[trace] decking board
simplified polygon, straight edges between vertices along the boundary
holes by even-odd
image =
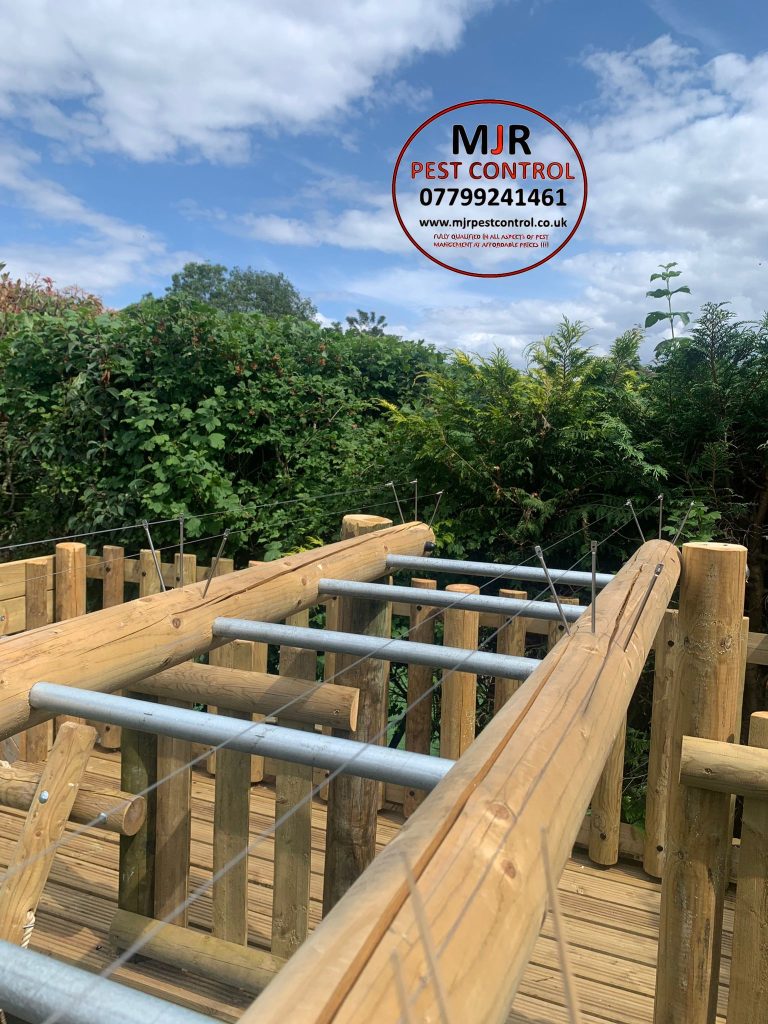
[[[609,870],[597,868],[582,854],[575,854],[562,875],[560,890],[571,963],[579,998],[583,1024],[652,1024],[660,892],[660,886],[645,875],[637,864],[621,864]],[[31,947],[95,972],[105,969],[116,955],[107,938],[116,903],[118,842],[115,834],[93,831],[83,834],[69,826],[66,843],[59,849],[41,901]],[[146,960],[119,967],[112,977],[121,982],[195,1009],[224,1021],[236,1021],[252,998],[237,990]],[[563,1000],[558,945],[548,916],[521,984],[508,1024],[570,1024]],[[249,859],[248,925],[250,943],[267,949],[271,932],[271,896],[274,842],[270,833],[257,843]],[[191,886],[202,886],[211,877],[214,780],[202,771],[193,773],[192,802],[193,812]],[[316,926],[321,918],[326,805],[318,801],[313,804],[310,928]],[[274,792],[261,784],[252,788],[250,822],[252,839],[273,825]],[[25,816],[20,812],[0,808],[0,867],[6,866]],[[96,751],[86,777],[118,789],[119,754]],[[718,1022],[725,1021],[733,913],[730,899],[726,908]],[[207,890],[190,907],[190,925],[209,930],[211,926],[211,894]],[[377,842],[379,850],[397,834],[401,825],[397,812],[383,812],[379,819]]]

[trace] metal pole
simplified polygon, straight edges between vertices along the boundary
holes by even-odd
[[[387,560],[387,568],[393,570],[410,570],[422,572],[441,573],[510,579],[526,582],[547,583],[545,572],[538,567],[423,557],[388,555]],[[550,569],[549,573],[554,583],[591,588],[592,577],[590,572]],[[615,577],[611,574],[597,573],[596,584],[598,588],[603,588]]]
[[[454,764],[449,760],[336,737],[263,723],[245,724],[243,720],[186,709],[44,682],[32,686],[29,697],[31,707],[55,714],[71,714],[92,720],[108,722],[141,732],[156,733],[212,746],[226,745],[228,749],[269,756],[281,760],[332,770],[343,768],[349,774],[431,791]]]
[[[567,635],[570,635],[570,629],[566,618],[563,611],[563,607],[560,601],[552,579],[544,558],[543,552],[541,547],[537,545],[535,548],[535,552],[541,563],[542,568],[545,574],[549,588],[558,611],[558,615],[561,620]]]
[[[508,656],[449,647],[332,631],[288,626],[240,619],[216,618],[213,624],[213,636],[217,639],[245,639],[274,644],[408,664],[419,664],[454,671],[460,666],[462,671],[483,675],[517,679],[526,679],[541,664],[538,659]]]
[[[165,1024],[216,1024],[212,1018],[99,976],[41,954],[0,940],[0,1007],[29,1024],[42,1024],[53,1015],[59,1024],[99,1024],[106,1019],[112,1024],[150,1024],[161,1020]]]
[[[374,600],[381,600],[433,607],[446,607],[505,615],[511,618],[521,614],[531,618],[552,621],[561,619],[553,602],[531,601],[472,594],[463,595],[442,590],[425,590],[390,585],[331,579],[321,579],[318,584],[319,595],[351,597]],[[563,610],[569,622],[574,622],[583,614],[584,608],[577,606],[564,606]]]

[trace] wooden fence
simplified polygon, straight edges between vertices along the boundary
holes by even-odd
[[[476,677],[459,669],[447,674],[442,688],[439,752],[460,762],[428,800],[423,793],[339,774],[329,783],[323,925],[307,938],[311,847],[310,798],[322,775],[302,767],[221,749],[205,766],[215,773],[213,929],[206,937],[185,929],[184,901],[189,891],[192,747],[184,741],[98,727],[102,743],[121,746],[124,800],[138,808],[130,828],[113,823],[120,836],[120,896],[111,938],[121,949],[143,939],[145,955],[218,978],[225,963],[228,980],[256,994],[274,978],[243,1022],[401,1020],[392,962],[412,996],[414,1020],[427,1013],[436,993],[418,980],[430,975],[430,942],[438,949],[456,1019],[503,1021],[539,927],[549,867],[557,878],[575,841],[584,843],[596,864],[613,865],[621,853],[642,859],[647,872],[664,880],[656,1024],[707,1021],[717,972],[723,893],[732,865],[732,792],[748,792],[741,855],[737,913],[732,1024],[755,1024],[768,1018],[768,963],[753,971],[747,950],[768,948],[768,827],[765,816],[768,761],[725,763],[733,753],[745,664],[768,664],[768,637],[749,632],[743,614],[744,549],[730,545],[684,545],[680,610],[668,609],[679,571],[679,553],[666,542],[647,542],[607,586],[597,603],[597,630],[592,633],[585,615],[566,637],[560,623],[429,607],[433,579],[413,579],[424,600],[414,606],[344,598],[325,600],[327,629],[391,637],[393,615],[407,617],[413,641],[435,643],[435,623],[442,620],[444,645],[477,650],[483,628],[493,628],[497,652],[518,655],[543,638],[549,654],[525,683],[496,679],[492,719],[477,738]],[[206,599],[198,585],[210,572],[189,555],[161,565],[164,595],[151,551],[129,559],[115,546],[89,556],[82,544],[59,544],[54,555],[0,566],[0,605],[5,633],[36,632],[0,640],[0,736],[21,736],[22,761],[39,761],[53,739],[53,753],[85,726],[59,722],[56,734],[31,711],[25,696],[36,680],[129,693],[182,706],[214,705],[229,717],[253,718],[299,697],[279,723],[380,743],[386,726],[388,663],[327,654],[320,674],[315,653],[282,647],[277,674],[269,674],[267,645],[238,641],[216,646],[210,626],[218,615],[305,624],[320,602],[319,578],[386,580],[387,554],[421,554],[431,534],[426,526],[347,516],[339,544],[233,573],[232,563],[222,559]],[[271,952],[247,946],[249,794],[253,781],[273,781],[276,793],[275,873]],[[649,653],[656,648],[645,836],[620,822],[627,707]],[[398,840],[374,860],[376,811],[386,802],[401,804],[409,823]],[[423,700],[406,718],[405,749],[432,754],[431,700]],[[408,667],[409,705],[434,685],[432,669]],[[0,887],[0,930],[20,935],[19,904],[5,907]],[[87,610],[88,580],[100,580],[102,610],[77,623]],[[755,717],[750,743],[768,748],[767,717]],[[692,928],[685,906],[703,907]],[[156,921],[175,913],[174,923],[157,932]],[[478,588],[454,583],[457,597]],[[12,767],[19,777],[34,770],[24,764]],[[173,775],[154,792],[146,792],[157,779]],[[503,596],[528,597],[528,591],[501,591]],[[687,737],[717,744],[697,748]],[[207,653],[208,665],[190,662]]]

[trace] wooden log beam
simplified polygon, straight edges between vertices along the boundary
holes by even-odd
[[[357,723],[359,691],[356,687],[327,684],[318,685],[296,677],[191,663],[186,663],[156,674],[133,685],[136,691],[162,697],[173,697],[189,702],[208,704],[220,703],[224,707],[240,712],[254,712],[267,716],[273,715],[276,710],[289,704],[292,720],[310,725],[319,724],[346,730],[354,729]]]
[[[274,870],[272,924],[272,952],[281,957],[288,959],[308,935],[311,872],[313,768],[289,762],[278,762],[275,784],[275,816],[277,825],[274,836]],[[313,651],[281,646],[279,656],[279,671],[295,676],[302,676],[312,684],[316,678],[317,654]],[[280,724],[308,730],[313,727],[297,722],[290,707],[279,720]],[[287,619],[287,624],[302,627],[309,626],[309,611],[305,610]]]
[[[673,731],[672,715],[676,695],[677,663],[682,645],[678,627],[678,611],[667,609],[655,641],[655,658],[645,823],[645,847],[643,859],[644,871],[661,879],[666,852],[667,810],[670,781],[669,772]]]
[[[410,865],[437,958],[453,1021],[504,1022],[540,928],[547,899],[547,883],[541,855],[541,831],[546,825],[552,870],[559,876],[580,828],[590,798],[679,575],[679,553],[667,542],[651,541],[642,546],[606,588],[597,604],[597,632],[582,620],[501,709],[454,768],[411,817],[397,838],[387,847],[241,1019],[241,1024],[310,1024],[376,1020],[378,1024],[402,1020],[391,956],[397,954],[413,1021],[434,1017],[434,989],[403,861]],[[658,562],[665,566],[649,595],[648,583]],[[323,985],[307,984],[321,976]]]
[[[457,760],[469,747],[475,738],[477,677],[469,671],[445,671],[441,687],[440,756]],[[479,613],[458,608],[445,608],[443,646],[473,650],[478,649]],[[459,583],[446,586],[446,592],[461,594],[479,594],[479,587],[471,584]]]
[[[739,729],[746,634],[742,642],[746,560],[746,549],[740,545],[691,543],[684,545],[678,622],[682,645],[679,659],[670,765],[671,783],[667,813],[667,848],[662,887],[654,1024],[715,1024],[723,912],[731,838],[731,796],[674,784],[679,775],[681,741],[683,734],[732,742]]]
[[[745,797],[743,810],[739,869],[734,920],[733,943],[727,1020],[731,1024],[760,1024],[768,1019],[768,804],[765,800]],[[768,712],[751,714],[749,738],[750,747],[740,749],[758,752],[768,756]]]
[[[768,750],[752,745],[746,746],[684,735],[682,742],[680,765],[680,782],[684,785],[725,793],[731,793],[761,799],[768,799]]]
[[[284,963],[282,959],[269,953],[217,938],[207,933],[170,924],[162,924],[157,920],[118,909],[113,919],[109,934],[110,942],[120,950],[128,949],[137,941],[142,942],[141,955],[179,969],[192,972],[202,977],[256,994],[264,989]]]
[[[212,623],[217,616],[257,618],[278,623],[294,612],[318,604],[318,581],[322,578],[339,578],[372,581],[385,575],[388,554],[422,554],[426,543],[435,537],[424,523],[406,523],[213,579],[205,599],[201,583],[91,613],[87,617],[49,625],[33,631],[0,640],[0,739],[45,720],[45,714],[31,712],[27,697],[34,682],[45,681],[110,692],[206,652],[213,644]]]
[[[407,666],[407,698],[410,709],[407,713],[406,720],[405,745],[407,750],[429,755],[431,750],[433,690],[433,667],[412,664]],[[420,643],[434,643],[435,627],[434,608],[418,604],[410,606],[410,621],[409,640]],[[407,788],[404,794],[403,809],[404,815],[407,819],[426,797],[426,791]],[[412,578],[411,587],[425,590],[436,589],[437,585],[434,579]]]
[[[0,939],[25,946],[29,940],[29,932],[34,925],[37,906],[48,878],[59,840],[63,834],[96,738],[95,729],[72,722],[63,722],[60,728],[35,792],[30,810],[0,886]]]
[[[144,822],[146,814],[146,802],[144,797],[83,783],[79,788],[69,819],[79,824],[87,824],[95,822],[94,827],[124,835],[134,835]],[[12,765],[0,764],[0,805],[25,811],[31,808],[44,766],[17,762]],[[106,817],[96,822],[102,816]]]
[[[323,913],[327,914],[375,857],[377,814],[383,793],[382,783],[341,773],[329,782],[323,898]],[[334,663],[335,672],[343,672],[345,681],[360,688],[359,716],[356,730],[348,735],[351,739],[384,745],[387,718],[389,662],[337,653]],[[382,637],[391,637],[391,607],[387,602],[339,598],[337,627],[340,631]],[[391,520],[371,515],[346,515],[342,522],[342,536],[361,538],[388,533]]]

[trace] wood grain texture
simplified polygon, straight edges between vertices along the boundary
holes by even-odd
[[[345,774],[335,775],[328,787],[328,817],[324,883],[324,912],[328,913],[374,858],[375,850],[376,818],[383,787],[377,782]],[[383,743],[387,717],[389,662],[370,659],[360,659],[352,655],[336,654],[334,663],[338,679],[361,690],[357,727],[353,732],[340,734],[364,742]],[[339,598],[337,626],[340,631],[375,636],[391,637],[391,605],[386,602]],[[391,528],[391,520],[376,516],[351,515],[343,517],[342,536],[362,538]]]
[[[525,644],[526,640],[525,617],[519,615],[509,620],[501,619],[496,638],[496,651],[500,654],[521,657],[525,655]],[[501,708],[519,688],[521,684],[520,680],[496,678],[494,682],[494,713],[498,713]],[[527,600],[528,596],[526,591],[501,588],[498,597],[522,600]]]
[[[667,853],[663,874],[659,954],[654,1020],[656,1024],[712,1024],[715,1018],[722,918],[730,846],[731,796],[683,786],[670,784],[667,825]],[[669,777],[676,781],[679,776],[681,737],[687,735],[733,742],[738,732],[743,676],[743,616],[746,561],[746,549],[738,545],[716,544],[684,544],[678,623],[682,641],[679,659],[679,684],[675,706]]]
[[[468,748],[475,739],[477,692],[477,677],[472,673],[459,670],[443,672],[441,687],[440,752],[441,757],[457,760]],[[478,645],[479,613],[458,608],[444,608],[444,633],[443,642],[445,646],[476,650]],[[480,588],[471,584],[457,583],[446,586],[446,592],[460,594],[478,594]]]
[[[126,835],[134,835],[143,822],[146,814],[146,800],[142,797],[91,785],[81,785],[76,795],[70,816],[70,821]],[[25,811],[32,806],[44,766],[18,762],[12,765],[0,765],[0,805]],[[100,816],[105,816],[105,820],[96,822]]]
[[[56,852],[56,844],[63,834],[96,738],[95,730],[72,722],[62,724],[38,784],[21,834],[0,887],[0,939],[22,945],[26,928],[34,924],[36,910]],[[41,794],[46,794],[45,802],[41,802]]]
[[[426,542],[434,539],[431,529],[421,523],[407,523],[213,579],[205,600],[202,596],[203,583],[91,613],[85,620],[72,620],[4,639],[0,645],[0,739],[45,719],[45,714],[31,711],[27,698],[30,687],[40,680],[110,692],[129,688],[132,682],[207,652],[213,642],[212,623],[217,616],[247,617],[276,621],[318,602],[318,581],[325,577],[369,581],[385,575],[388,554],[422,554]]]
[[[490,1024],[504,1022],[537,936],[546,900],[546,882],[540,856],[540,829],[547,823],[553,871],[559,875],[579,830],[587,806],[679,574],[679,555],[667,542],[650,541],[641,547],[604,591],[597,606],[597,634],[583,621],[549,654],[406,824],[398,840],[386,849],[242,1018],[243,1024],[278,1024],[289,1014],[292,1024],[321,1022],[398,1021],[402,1014],[393,982],[390,954],[397,949],[414,1020],[424,1019],[434,1005],[430,975],[403,867],[403,857],[407,857],[418,887],[447,989],[451,1012],[457,1021],[481,1020]],[[664,569],[636,625],[634,621],[657,562],[664,560]],[[306,983],[320,974],[323,986]]]
[[[698,738],[684,735],[682,742],[679,779],[681,784],[723,793],[735,794],[768,800],[768,752],[756,744],[748,746]]]
[[[292,955],[308,935],[311,874],[312,816],[311,796],[313,787],[313,769],[309,766],[279,761],[275,784],[275,821],[281,821],[274,834],[274,872],[272,926],[272,953],[285,959]],[[317,652],[284,646],[280,650],[279,671],[287,675],[302,676],[309,682],[314,683],[317,669]],[[293,719],[294,709],[293,705],[277,718],[280,724],[297,728],[312,729]],[[285,620],[287,624],[306,628],[309,624],[309,612],[305,610]]]
[[[671,747],[673,739],[673,718],[678,682],[678,661],[681,649],[677,610],[668,609],[664,616],[654,644],[655,658],[645,823],[646,836],[643,862],[646,873],[661,879],[666,852],[667,810],[669,796]]]
[[[52,587],[52,579],[49,575],[50,558],[42,557],[28,560],[24,563],[25,575],[25,627],[28,631],[48,624],[52,620],[49,581]],[[44,762],[53,741],[53,721],[48,721],[33,727],[20,736],[20,756],[27,761]]]
[[[728,1007],[728,1024],[761,1024],[768,1019],[768,802],[765,798],[745,797],[743,808],[739,866],[733,932],[733,950]],[[751,714],[749,738],[750,748],[768,757],[768,712]]]
[[[142,956],[151,958],[175,968],[193,973],[256,994],[263,990],[283,964],[283,960],[264,951],[248,948],[216,938],[212,935],[171,924],[158,925],[158,921],[119,910],[110,925],[109,939],[117,949],[128,949],[137,941],[142,941]]]
[[[223,747],[216,752],[213,867],[215,879],[213,886],[213,933],[216,937],[243,945],[247,945],[247,899],[249,828],[249,797],[254,768],[259,781],[263,776],[263,757],[256,757]],[[215,652],[220,664],[243,671],[265,671],[268,647],[247,641],[234,640]],[[254,718],[248,713],[220,709],[220,713],[249,722]]]
[[[137,690],[157,696],[174,697],[188,701],[210,705],[220,702],[222,706],[241,712],[254,712],[270,717],[283,705],[290,703],[293,720],[309,725],[319,724],[346,730],[353,729],[356,725],[360,692],[355,687],[330,684],[316,686],[308,681],[294,676],[277,675],[264,672],[242,671],[219,665],[205,665],[189,662],[149,677],[135,684]]]
[[[408,712],[406,718],[405,746],[407,750],[427,754],[431,752],[433,688],[434,671],[431,667],[409,664],[407,668],[408,687],[407,692],[408,706],[413,705]],[[426,605],[417,605],[410,606],[410,625],[408,637],[412,642],[434,644],[435,632],[435,609]],[[407,787],[404,792],[403,809],[408,818],[426,797],[425,791]],[[434,579],[411,578],[411,586],[417,589],[432,590],[438,588]]]

